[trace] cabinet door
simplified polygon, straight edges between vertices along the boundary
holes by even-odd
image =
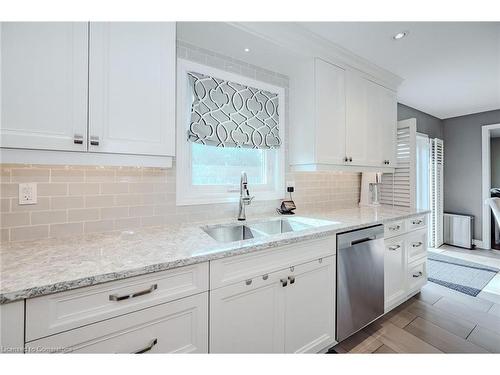
[[[1,44],[1,98],[0,147],[82,151],[86,150],[87,109],[88,45],[88,23],[56,22],[5,22],[0,24]]]
[[[283,313],[283,288],[279,278],[286,278],[286,273],[278,272],[264,276],[261,276],[214,290],[210,291],[210,352],[215,353],[282,353],[284,348]]]
[[[402,236],[385,241],[384,266],[384,285],[385,307],[386,311],[394,306],[402,299],[406,296],[406,277],[407,273],[406,268],[405,242]]]
[[[373,127],[377,130],[377,146],[379,150],[378,157],[378,165],[386,167],[394,167],[396,163],[396,153],[397,109],[397,102],[396,93],[380,85],[374,84],[376,95],[374,98],[376,110],[373,117],[375,122]],[[388,164],[383,163],[387,160]]]
[[[365,166],[369,165],[369,149],[373,147],[371,144],[373,142],[368,131],[369,121],[368,113],[369,107],[369,96],[370,94],[368,82],[369,81],[350,71],[347,75],[346,96],[346,155],[349,160],[348,165],[356,165]]]
[[[174,155],[175,136],[175,23],[135,22],[118,22],[114,23],[90,23],[89,112],[89,150],[95,152],[104,152],[129,154]]]
[[[335,340],[335,330],[334,326],[335,318],[335,255],[294,267],[288,274],[288,285],[283,289],[285,293],[285,353],[305,352],[315,353],[333,344]]]
[[[322,60],[316,58],[315,63],[315,84],[316,90],[315,94],[316,116],[316,159],[318,163],[326,163],[343,164],[346,156],[345,150],[346,130],[345,83],[345,70]]]

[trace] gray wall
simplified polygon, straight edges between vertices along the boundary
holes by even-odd
[[[431,138],[443,138],[443,133],[442,120],[428,114],[407,106],[403,104],[398,103],[397,113],[398,121],[413,118],[417,118],[417,131],[426,134]]]
[[[500,137],[496,138],[492,138],[491,141],[491,186],[494,187],[500,188]]]
[[[451,118],[443,120],[444,158],[444,211],[475,215],[475,239],[482,239],[482,197],[481,186],[482,182],[481,139],[481,126],[491,124],[500,123],[500,109],[481,113]]]

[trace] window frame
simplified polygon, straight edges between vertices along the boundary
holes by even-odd
[[[278,111],[280,120],[279,131],[281,146],[277,149],[268,150],[273,153],[266,153],[266,171],[267,185],[253,185],[249,180],[249,189],[258,201],[282,199],[285,195],[285,118],[284,114],[285,102],[285,88],[273,85],[240,75],[183,59],[177,59],[177,106],[176,127],[177,131],[176,170],[176,205],[191,205],[235,202],[239,201],[239,186],[229,185],[193,185],[191,180],[192,172],[192,142],[188,141],[187,135],[191,106],[189,81],[186,74],[190,71],[194,71],[214,77],[273,92],[278,94]]]

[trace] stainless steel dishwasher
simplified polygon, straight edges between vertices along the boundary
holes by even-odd
[[[371,227],[339,234],[337,236],[337,271],[336,294],[336,340],[340,342],[364,327],[374,320],[384,314],[384,225],[379,225]]]

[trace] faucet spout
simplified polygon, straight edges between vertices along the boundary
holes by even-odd
[[[245,206],[250,205],[254,197],[249,195],[251,194],[250,193],[248,187],[248,183],[246,171],[241,173],[240,184],[240,193],[239,206],[238,221],[242,221],[246,220],[246,217]]]

